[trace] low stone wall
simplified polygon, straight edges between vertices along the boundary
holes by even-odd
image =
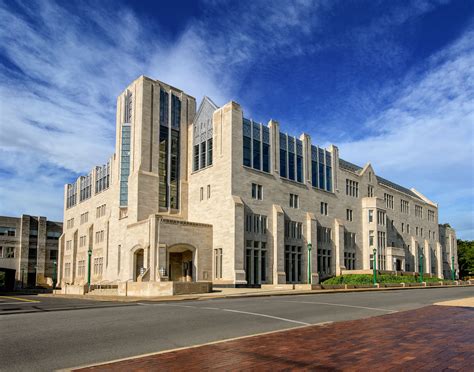
[[[209,293],[212,292],[212,282],[174,282],[170,281],[168,282],[123,282],[118,284],[118,289],[117,294],[120,296],[148,297],[182,295],[187,294]]]
[[[83,295],[87,293],[88,287],[87,285],[69,285],[67,284],[63,286],[61,290],[61,294],[79,295]]]

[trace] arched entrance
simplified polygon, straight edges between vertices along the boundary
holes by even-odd
[[[134,281],[136,281],[139,276],[144,272],[144,249],[139,249],[134,252]]]
[[[187,245],[176,245],[168,248],[168,273],[170,281],[181,281],[188,282],[195,281],[196,274],[195,261],[195,253],[196,251],[194,247]]]

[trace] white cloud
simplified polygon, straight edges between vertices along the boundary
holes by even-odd
[[[465,238],[474,239],[474,67],[474,32],[467,32],[460,40],[431,58],[423,67],[423,71],[412,72],[402,86],[396,88],[397,95],[387,109],[379,113],[366,123],[373,135],[357,141],[349,141],[339,144],[341,157],[360,164],[370,161],[379,174],[409,187],[414,187],[436,202],[440,204],[440,222],[448,222],[458,229],[458,234]]]

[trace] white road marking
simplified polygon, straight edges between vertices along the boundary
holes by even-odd
[[[352,305],[340,304],[333,303],[319,302],[299,301],[291,301],[277,300],[277,302],[294,303],[312,304],[317,305],[322,305],[335,306],[346,307],[364,309],[377,311],[381,311],[385,312],[394,313],[398,312],[397,310],[385,309],[381,308],[377,308],[361,306]]]
[[[283,318],[266,314],[257,313],[238,310],[221,308],[206,307],[198,306],[183,305],[175,304],[153,304],[137,303],[141,305],[156,306],[169,306],[178,307],[191,308],[200,309],[213,310],[229,312],[238,313],[256,316],[264,317],[283,321],[298,324],[308,326],[313,324],[304,322],[291,319]]]

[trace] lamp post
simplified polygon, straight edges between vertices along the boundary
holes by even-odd
[[[308,256],[308,284],[312,284],[312,280],[311,265],[311,256],[312,244],[310,243],[309,242],[307,246]]]
[[[376,264],[377,260],[376,256],[377,250],[375,247],[373,250],[373,281],[374,287],[377,283],[377,273]]]
[[[455,281],[455,274],[454,261],[455,257],[453,256],[451,257],[452,265],[452,280]]]
[[[420,273],[420,283],[424,282],[423,281],[423,264],[424,256],[422,252],[419,257],[420,265],[419,263]]]
[[[53,262],[53,289],[57,288],[56,287],[57,277],[57,262],[55,259]]]
[[[91,261],[92,251],[89,247],[88,254],[88,278],[87,283],[88,281],[88,286],[90,289],[91,281]]]

